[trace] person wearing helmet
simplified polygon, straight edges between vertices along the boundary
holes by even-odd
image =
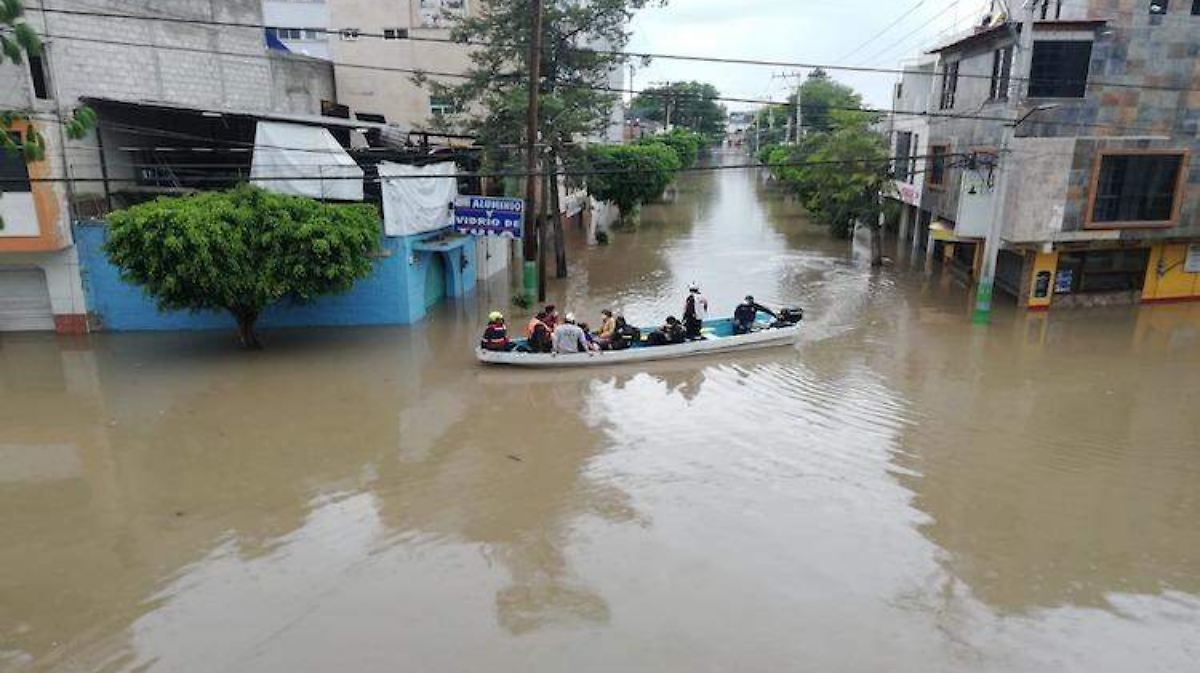
[[[489,321],[481,340],[481,349],[498,352],[508,352],[516,348],[516,344],[509,339],[505,322],[503,315],[498,311],[492,311],[488,317]]]
[[[694,283],[689,288],[689,294],[685,301],[683,320],[687,339],[700,339],[703,321],[707,319],[709,305],[707,299],[701,294],[699,286]]]
[[[773,318],[777,318],[776,313],[756,302],[753,296],[747,295],[745,299],[735,310],[733,318],[733,330],[735,335],[740,335],[749,333],[757,318],[757,313],[762,312],[768,314]]]

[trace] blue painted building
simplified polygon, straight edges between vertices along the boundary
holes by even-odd
[[[396,237],[382,236],[380,255],[373,272],[344,294],[327,296],[308,303],[282,302],[267,309],[259,322],[262,327],[400,325],[422,321],[429,307],[444,299],[462,297],[474,291],[476,284],[476,238],[458,235],[448,228],[423,234]],[[159,311],[155,301],[140,288],[124,282],[103,251],[108,226],[102,220],[76,223],[74,234],[89,315],[94,329],[118,331],[158,330],[181,330],[235,328],[234,320],[224,312]]]

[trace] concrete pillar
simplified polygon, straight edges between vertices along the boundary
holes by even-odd
[[[928,232],[927,237],[925,256],[925,273],[932,273],[933,269],[935,244],[935,240],[932,232]]]
[[[900,214],[897,237],[898,247],[902,249],[911,234],[910,230],[912,226],[912,207],[902,203]]]

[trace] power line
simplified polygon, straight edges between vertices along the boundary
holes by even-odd
[[[915,4],[882,29],[864,41],[844,56],[837,60],[841,61],[847,61],[861,50],[886,33],[901,21],[909,16],[925,4],[926,0],[920,0]]]
[[[147,43],[87,37],[61,36],[55,38],[111,45],[158,49],[222,56],[245,57],[261,57],[262,53],[251,53],[172,45],[159,45]],[[860,111],[874,114],[922,117],[938,119],[969,119],[985,121],[999,121],[1009,123],[1015,120],[1004,117],[985,116],[947,112],[913,111],[878,108],[846,107],[829,106],[831,110]],[[340,62],[330,62],[335,66],[373,71],[463,79],[470,79],[470,75],[463,73],[442,72],[400,67]],[[669,97],[678,96],[677,93],[661,92],[650,89],[639,90],[592,85],[574,84],[567,87],[615,93]],[[1146,126],[1131,126],[1094,122],[1063,122],[1045,121],[1038,123],[1060,126],[1110,128],[1120,130],[1141,130],[1155,132],[1159,130]],[[707,100],[772,105],[789,105],[789,101],[779,101],[721,96],[703,98]]]
[[[783,162],[768,165],[760,163],[736,164],[723,164],[708,166],[695,166],[670,171],[674,173],[707,173],[716,171],[768,168],[795,168],[821,166],[840,166],[879,165],[900,160],[930,159],[934,154],[904,157],[896,156],[842,160]],[[634,168],[617,170],[589,169],[560,170],[537,172],[522,171],[482,172],[470,172],[436,176],[437,179],[466,179],[523,177],[553,175],[561,177],[580,177],[658,173],[657,169]],[[360,180],[368,184],[378,184],[394,180],[419,179],[430,179],[430,176],[413,175],[391,176],[384,178],[366,178],[355,176],[335,176],[292,175],[256,177],[252,180],[265,182],[298,180],[324,181]],[[44,177],[22,180],[0,177],[0,185],[8,184],[67,183],[136,182],[136,179]],[[228,182],[231,177],[219,176],[209,176],[204,182]],[[943,158],[968,156],[960,152],[936,155]]]
[[[903,69],[856,65],[795,62],[745,58],[730,58],[650,52],[619,51],[584,47],[567,47],[568,51],[621,57],[629,59],[655,59],[713,63],[731,65],[747,65],[797,69],[820,69],[834,71],[900,75],[906,74]],[[106,12],[45,8],[37,9],[29,8],[27,12],[35,12],[117,19],[166,22],[196,25],[264,30],[275,27],[259,23],[215,21],[211,20],[145,16]],[[1200,91],[1200,88],[1076,79],[1056,79],[1057,83],[1080,83],[1090,86],[1181,92]],[[462,46],[491,46],[515,49],[527,49],[529,45],[483,41],[460,41],[452,39],[427,36],[415,36],[410,34],[406,37],[387,40],[454,44]],[[385,39],[384,34],[359,31],[355,35],[360,38]],[[991,79],[991,75],[962,73],[959,78]],[[134,43],[130,45],[166,49],[177,49],[173,46]],[[341,30],[317,28],[313,30],[329,35],[341,35]],[[54,35],[55,39],[103,41],[73,36]],[[1029,81],[1033,78],[1012,76],[1012,81]],[[242,53],[236,55],[244,57],[262,55]],[[217,53],[212,50],[200,49],[201,53]]]

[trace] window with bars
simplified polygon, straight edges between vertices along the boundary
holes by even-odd
[[[1086,93],[1092,46],[1091,41],[1039,41],[1034,44],[1030,71],[1029,98],[1084,98]]]
[[[1013,49],[1012,46],[995,51],[993,55],[993,62],[990,89],[990,100],[1001,101],[1008,99],[1012,63]]]
[[[1140,224],[1165,224],[1174,220],[1176,205],[1185,155],[1181,153],[1163,153],[1159,154],[1108,154],[1102,156],[1096,183],[1092,207],[1091,223],[1109,225],[1125,223]]]
[[[407,28],[385,28],[383,31],[383,40],[401,40],[409,38],[409,32]]]
[[[1056,20],[1061,18],[1063,4],[1063,0],[1041,0],[1040,3],[1035,4],[1035,12],[1040,10],[1040,20]]]
[[[456,113],[458,109],[453,100],[448,97],[430,96],[430,114],[436,117]]]
[[[343,41],[358,41],[361,35],[361,30],[357,28],[344,28],[339,31],[340,39]]]
[[[950,109],[954,107],[959,77],[959,62],[948,63],[944,68],[941,84],[939,103],[940,110]]]

